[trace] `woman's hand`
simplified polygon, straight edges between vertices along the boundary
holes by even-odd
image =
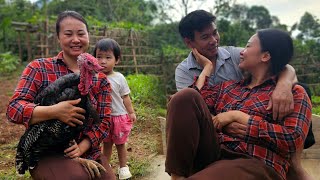
[[[200,66],[204,67],[208,65],[212,65],[212,62],[207,58],[201,54],[200,54],[196,48],[192,48],[192,52],[193,54]]]
[[[71,146],[64,151],[66,157],[73,158],[71,159],[79,157],[83,154],[81,151],[81,150],[75,140],[73,140],[68,144]]]
[[[218,114],[215,116],[212,115],[212,120],[215,128],[219,129],[220,130],[225,126],[234,121],[232,116],[232,112],[230,111],[226,112],[225,112]]]
[[[59,103],[52,106],[54,109],[56,113],[55,114],[55,119],[58,119],[63,122],[69,125],[70,126],[75,127],[78,123],[78,125],[82,125],[84,123],[82,122],[85,118],[84,113],[85,115],[85,110],[79,107],[75,106],[76,105],[81,102],[81,98],[74,100],[63,101]]]
[[[229,124],[233,122],[237,122],[243,124],[247,124],[250,117],[249,115],[245,113],[238,110],[232,110],[230,111],[221,113],[215,116],[212,116],[212,120],[215,127],[216,128],[221,130],[224,127]]]
[[[230,136],[235,137],[242,139],[243,139],[246,134],[247,126],[247,124],[242,124],[238,122],[233,122],[227,125],[222,129],[223,133],[224,133]]]
[[[198,89],[201,89],[204,85],[206,78],[206,77],[210,77],[212,73],[213,73],[215,68],[215,64],[212,63],[209,59],[204,56],[200,54],[196,48],[192,48],[192,52],[197,61],[203,68],[203,69],[196,82],[195,83],[195,87],[196,85]]]

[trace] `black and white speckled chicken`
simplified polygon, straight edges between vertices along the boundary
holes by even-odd
[[[88,93],[89,89],[92,84],[92,81],[97,72],[101,70],[102,68],[94,57],[86,53],[84,53],[78,56],[77,62],[80,70],[80,74],[72,73],[66,75],[59,78],[50,84],[36,96],[35,103],[44,106],[54,105],[62,101],[73,100],[81,98],[81,102],[76,106],[78,106],[86,110],[85,119],[82,125],[77,125],[76,127],[72,127],[58,120],[49,120],[30,126],[21,138],[17,147],[16,162],[16,169],[19,174],[24,174],[27,169],[33,169],[41,158],[48,156],[63,154],[65,149],[68,148],[73,140],[77,141],[84,127],[88,124],[88,120],[90,117],[94,119],[94,124],[101,123],[101,121],[95,109],[91,105]],[[80,163],[85,164],[86,159],[78,158]],[[99,169],[103,168],[99,163]]]

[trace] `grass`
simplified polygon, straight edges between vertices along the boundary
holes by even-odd
[[[9,162],[13,160],[15,157],[15,152],[18,141],[14,141],[9,144],[6,144],[0,145],[0,157],[1,161],[5,162]],[[13,161],[8,169],[1,169],[0,172],[0,179],[4,179],[8,180],[15,179],[31,179],[30,173],[28,172],[22,176],[21,177],[17,176],[16,170],[14,166]]]
[[[6,172],[0,171],[0,179],[11,180],[28,179],[32,179],[30,173],[27,171],[24,175],[20,177],[21,176],[17,176],[16,170],[15,167],[12,167],[12,168],[5,171]]]
[[[312,109],[312,113],[315,114],[320,115],[320,96],[312,96],[312,105],[313,105]]]

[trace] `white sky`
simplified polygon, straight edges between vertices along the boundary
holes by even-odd
[[[280,23],[288,25],[289,27],[293,25],[294,23],[298,22],[305,12],[307,11],[313,15],[318,19],[320,19],[320,0],[236,0],[237,3],[245,4],[249,6],[256,5],[261,5],[267,8],[268,9],[270,14],[278,17],[280,21]],[[210,10],[205,7],[213,7],[212,2],[213,4],[213,0],[206,0],[208,1],[199,8],[201,9]],[[192,7],[190,11],[194,10],[198,7]],[[31,0],[29,1],[33,2],[36,0]],[[180,20],[181,17],[176,17]]]
[[[248,5],[248,6],[257,5],[262,5],[266,7],[269,11],[271,15],[277,16],[282,24],[287,24],[285,25],[291,26],[295,23],[298,22],[305,12],[307,11],[313,15],[318,19],[320,18],[320,1],[318,0],[237,0],[238,3],[244,3]]]
[[[236,0],[236,3],[241,4],[245,4],[250,7],[254,5],[257,5],[266,7],[272,16],[277,16],[282,24],[286,24],[290,28],[294,23],[299,22],[301,18],[305,12],[309,12],[318,19],[320,19],[320,0]],[[188,4],[190,5],[188,12],[198,9],[211,10],[214,6],[214,0],[208,0],[204,3],[195,0]],[[182,17],[181,12],[178,15],[177,12],[173,12],[175,20],[179,21]],[[178,1],[170,0],[175,2],[178,8],[180,3],[181,5],[181,0]],[[200,3],[202,5],[199,7]]]

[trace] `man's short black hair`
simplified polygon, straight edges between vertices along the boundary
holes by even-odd
[[[188,38],[192,40],[194,40],[194,32],[197,31],[201,31],[212,23],[215,22],[216,17],[210,13],[204,10],[196,10],[188,14],[184,17],[181,20],[179,24],[179,32],[182,38]]]

